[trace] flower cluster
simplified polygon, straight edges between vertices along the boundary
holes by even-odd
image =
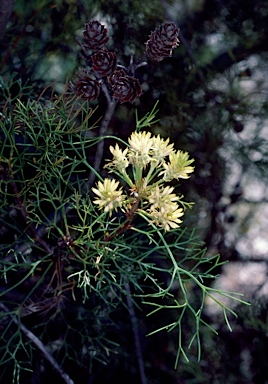
[[[149,132],[134,132],[128,140],[128,145],[125,149],[121,149],[117,144],[109,149],[114,158],[106,166],[110,171],[120,176],[127,184],[129,188],[128,193],[123,193],[122,187],[118,188],[120,183],[114,179],[104,179],[104,182],[99,181],[96,188],[91,189],[98,196],[94,202],[99,208],[111,214],[113,210],[121,209],[125,213],[134,212],[143,215],[152,223],[163,228],[167,231],[171,228],[176,228],[181,224],[184,211],[179,205],[181,198],[174,193],[174,187],[165,184],[174,179],[188,179],[195,168],[191,165],[194,160],[189,158],[189,154],[180,150],[174,150],[173,145],[169,143],[169,139],[165,140],[159,136],[154,136]]]
[[[99,96],[99,92],[101,88],[101,81],[106,78],[108,86],[111,90],[114,97],[122,103],[127,102],[132,102],[141,95],[142,89],[138,79],[129,75],[123,70],[118,70],[117,67],[118,66],[116,54],[113,52],[109,52],[105,45],[109,39],[106,28],[99,22],[95,20],[91,20],[89,23],[85,24],[85,30],[83,31],[84,45],[84,51],[91,51],[92,55],[87,54],[91,61],[91,66],[90,70],[82,72],[80,70],[76,75],[73,83],[77,94],[82,98],[86,100],[95,100]]]

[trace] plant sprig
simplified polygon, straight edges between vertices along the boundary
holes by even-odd
[[[156,119],[156,116],[159,111],[159,109],[156,109],[159,102],[159,100],[157,100],[154,106],[151,111],[151,112],[146,113],[143,117],[139,119],[138,117],[138,113],[137,109],[135,110],[136,122],[136,131],[138,132],[145,128],[149,127],[153,125],[159,121],[159,119]]]

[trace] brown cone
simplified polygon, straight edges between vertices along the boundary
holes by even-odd
[[[92,56],[92,69],[97,72],[102,76],[109,76],[115,71],[117,64],[117,59],[115,54],[106,50],[102,49]]]
[[[141,95],[142,91],[142,89],[138,79],[132,77],[127,75],[120,76],[120,73],[117,77],[117,73],[116,71],[114,77],[113,75],[112,84],[112,89],[114,93],[114,97],[118,99],[121,103],[128,102],[132,102]]]
[[[153,32],[151,34],[148,41],[146,43],[146,52],[147,56],[153,60],[160,61],[167,57],[172,56],[172,50],[178,46],[179,42],[178,36],[179,30],[174,23],[164,23],[158,28]]]
[[[83,69],[80,69],[77,73],[73,82],[74,88],[76,92],[76,94],[85,100],[94,100],[98,98],[100,91],[100,83],[87,71]]]
[[[100,22],[95,20],[91,20],[90,22],[85,24],[85,29],[83,32],[84,41],[87,48],[95,52],[103,48],[106,43],[108,42],[109,38],[107,35],[107,29]]]

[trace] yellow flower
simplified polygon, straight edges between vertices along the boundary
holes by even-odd
[[[181,178],[186,179],[190,177],[189,173],[191,173],[194,171],[194,167],[190,166],[190,164],[194,161],[193,159],[189,159],[189,155],[188,152],[184,152],[180,150],[176,151],[178,152],[172,152],[169,156],[169,162],[167,163],[163,163],[163,166],[165,170],[159,173],[161,174],[158,175],[164,174],[163,179],[166,181],[170,181],[173,179],[177,179]]]
[[[130,147],[135,151],[137,151],[141,153],[147,152],[147,154],[152,147],[153,141],[151,137],[151,133],[149,132],[133,132],[128,140]]]
[[[151,160],[150,152],[153,144],[153,141],[151,137],[151,133],[149,132],[134,132],[128,140],[130,146],[129,155],[129,159],[130,163],[136,166],[143,168],[147,167],[146,166]]]
[[[159,162],[163,161],[164,158],[169,155],[173,152],[173,148],[174,144],[169,144],[169,138],[166,140],[165,140],[158,135],[159,136],[153,136],[152,139],[153,144],[152,145],[152,157]]]
[[[110,212],[111,215],[112,210],[118,211],[117,210],[117,208],[122,206],[122,204],[125,200],[125,196],[123,194],[122,189],[121,187],[118,191],[117,189],[119,184],[119,182],[113,179],[112,180],[105,178],[103,183],[100,181],[98,181],[97,186],[97,188],[92,188],[92,191],[99,197],[93,202],[98,205],[99,205],[99,209],[104,209],[104,212]]]
[[[150,190],[149,202],[153,205],[152,206],[151,208],[156,208],[160,206],[173,204],[171,203],[179,200],[179,197],[175,194],[172,193],[174,189],[173,187],[167,186],[164,188],[158,187],[160,186],[157,186]]]
[[[123,152],[119,147],[117,143],[115,146],[115,147],[110,146],[110,152],[112,153],[113,157],[113,159],[111,163],[107,164],[107,166],[111,166],[116,168],[120,173],[123,173],[128,166],[129,164],[129,162],[127,158],[128,148],[126,148]]]
[[[149,213],[150,213],[152,219],[152,223],[153,223],[165,229],[165,231],[169,231],[171,227],[172,228],[177,228],[182,222],[183,221],[179,219],[184,213],[182,208],[179,208],[177,203],[171,203],[169,204],[164,204],[158,207],[158,208],[155,206],[151,206],[150,209]]]

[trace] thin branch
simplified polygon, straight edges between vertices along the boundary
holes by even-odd
[[[105,242],[109,242],[113,240],[116,237],[130,228],[131,228],[131,222],[132,222],[134,218],[140,203],[140,198],[137,198],[130,209],[126,212],[126,217],[127,219],[125,223],[114,232],[112,234],[108,235],[105,236],[103,240]]]
[[[118,101],[113,99],[109,100],[107,97],[108,105],[105,114],[101,122],[99,133],[99,137],[101,138],[97,146],[96,151],[93,167],[96,173],[100,170],[100,166],[103,158],[104,147],[104,143],[103,136],[105,136],[107,129],[113,115],[115,108],[118,103]],[[88,178],[87,185],[88,189],[90,189],[95,181],[96,175],[94,172],[91,172]],[[104,92],[106,95],[105,91]]]
[[[147,384],[147,379],[145,374],[145,370],[143,357],[141,344],[139,332],[138,327],[138,323],[132,299],[131,298],[131,291],[130,286],[128,282],[127,281],[124,285],[127,293],[126,297],[128,309],[132,325],[133,335],[134,333],[134,339],[137,356],[139,368],[141,383],[142,384]]]
[[[35,336],[29,329],[20,322],[17,320],[16,316],[12,315],[7,307],[2,303],[0,303],[0,307],[11,317],[15,324],[19,326],[21,330],[28,339],[42,352],[44,356],[58,373],[65,382],[67,384],[74,384],[74,382],[69,376],[60,366],[58,363],[48,351],[45,346],[40,339]]]

